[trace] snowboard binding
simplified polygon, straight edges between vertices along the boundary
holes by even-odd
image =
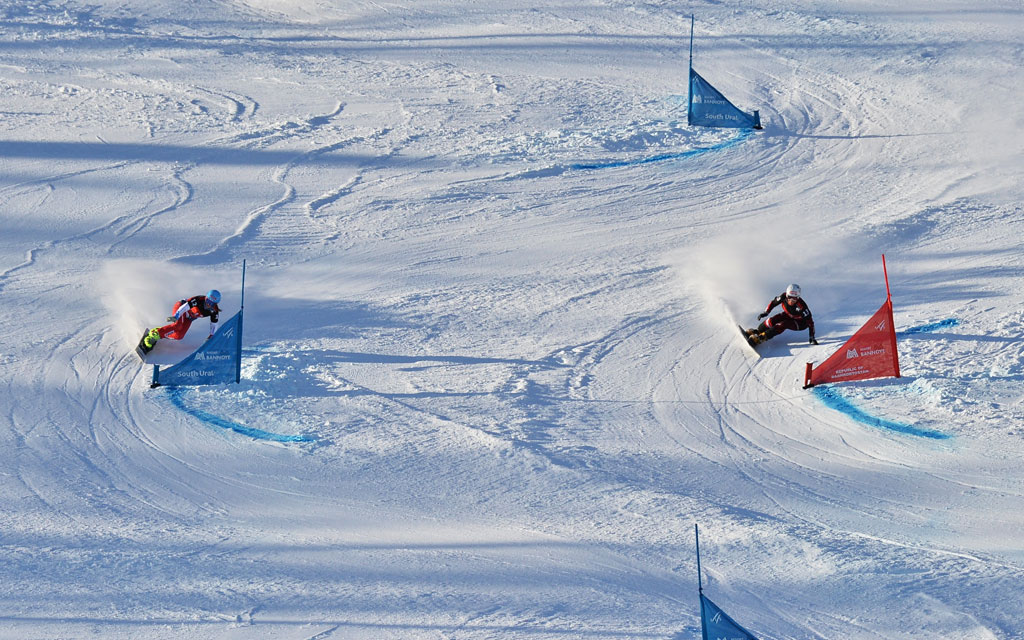
[[[135,351],[144,362],[147,355],[155,346],[158,339],[159,341],[159,333],[154,329],[151,330],[147,329],[140,339]]]
[[[748,342],[751,346],[755,346],[764,342],[769,338],[765,334],[755,329],[743,330]]]
[[[745,338],[750,346],[754,347],[771,339],[775,334],[762,325],[753,329],[746,329],[741,326],[740,329]]]

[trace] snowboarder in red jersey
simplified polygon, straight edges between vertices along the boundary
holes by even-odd
[[[218,304],[222,298],[219,291],[214,289],[209,291],[206,295],[198,295],[188,299],[183,299],[176,302],[172,311],[173,315],[167,318],[169,324],[161,327],[148,330],[140,343],[140,347],[146,353],[152,350],[158,340],[165,338],[180,340],[185,336],[193,321],[201,317],[210,317],[210,332],[207,339],[211,338],[214,334],[220,311]]]
[[[762,321],[756,329],[745,330],[748,340],[753,346],[766,341],[787,330],[797,331],[809,329],[809,344],[816,344],[814,324],[811,312],[806,303],[801,297],[800,287],[796,284],[790,284],[785,292],[772,299],[767,306],[764,312],[758,315],[758,319]],[[782,312],[768,318],[770,313],[776,306],[781,306]]]

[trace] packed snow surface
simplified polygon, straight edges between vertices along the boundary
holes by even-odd
[[[761,639],[1024,639],[1024,77],[1024,14],[1019,0],[878,2],[595,0],[589,2],[280,0],[0,2],[0,638],[427,639],[680,639],[700,637],[693,525],[700,525],[703,592]],[[209,326],[201,319],[184,342],[161,342],[145,366],[132,351],[144,328],[162,324],[175,300],[219,288],[228,316],[240,309],[242,261],[246,261],[243,379],[238,385],[150,390],[151,365],[176,363],[201,344]],[[903,377],[803,390],[804,364],[826,359],[885,302],[884,253],[893,297]],[[694,67],[742,109],[760,109],[764,131],[699,129],[686,126],[690,14],[695,14]],[[818,347],[803,332],[783,334],[753,353],[737,335],[790,281],[800,283],[817,322]]]

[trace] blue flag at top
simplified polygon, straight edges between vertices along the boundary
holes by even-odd
[[[736,107],[691,67],[688,115],[688,125],[697,126],[731,128],[761,128],[759,112],[755,110],[752,115],[744,112]]]
[[[240,381],[241,355],[242,311],[224,323],[220,329],[196,351],[179,363],[163,371],[154,365],[152,386],[213,385]]]
[[[757,640],[757,638],[735,622],[708,598],[700,593],[702,632],[702,640]]]

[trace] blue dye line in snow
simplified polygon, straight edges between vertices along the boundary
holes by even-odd
[[[958,319],[954,318],[948,318],[936,322],[909,328],[901,332],[898,332],[897,335],[903,335],[912,334],[933,332],[942,328],[958,326],[960,323]]]
[[[217,427],[233,431],[250,437],[254,439],[278,442],[310,442],[314,440],[306,436],[278,434],[250,427],[228,420],[207,412],[189,407],[184,402],[184,390],[180,387],[168,387],[169,394],[172,404],[181,410],[206,423]]]
[[[711,152],[718,151],[734,146],[752,135],[753,130],[740,130],[735,137],[709,147],[692,149],[681,152],[662,154],[642,159],[625,161],[612,161],[600,163],[579,163],[567,165],[571,170],[587,170],[623,167],[641,165],[675,159],[687,158]]]
[[[861,423],[910,435],[934,439],[947,439],[952,436],[933,430],[921,429],[908,424],[891,421],[871,415],[853,405],[850,401],[843,397],[837,389],[831,386],[817,386],[812,388],[813,393],[828,407],[841,412]]]

